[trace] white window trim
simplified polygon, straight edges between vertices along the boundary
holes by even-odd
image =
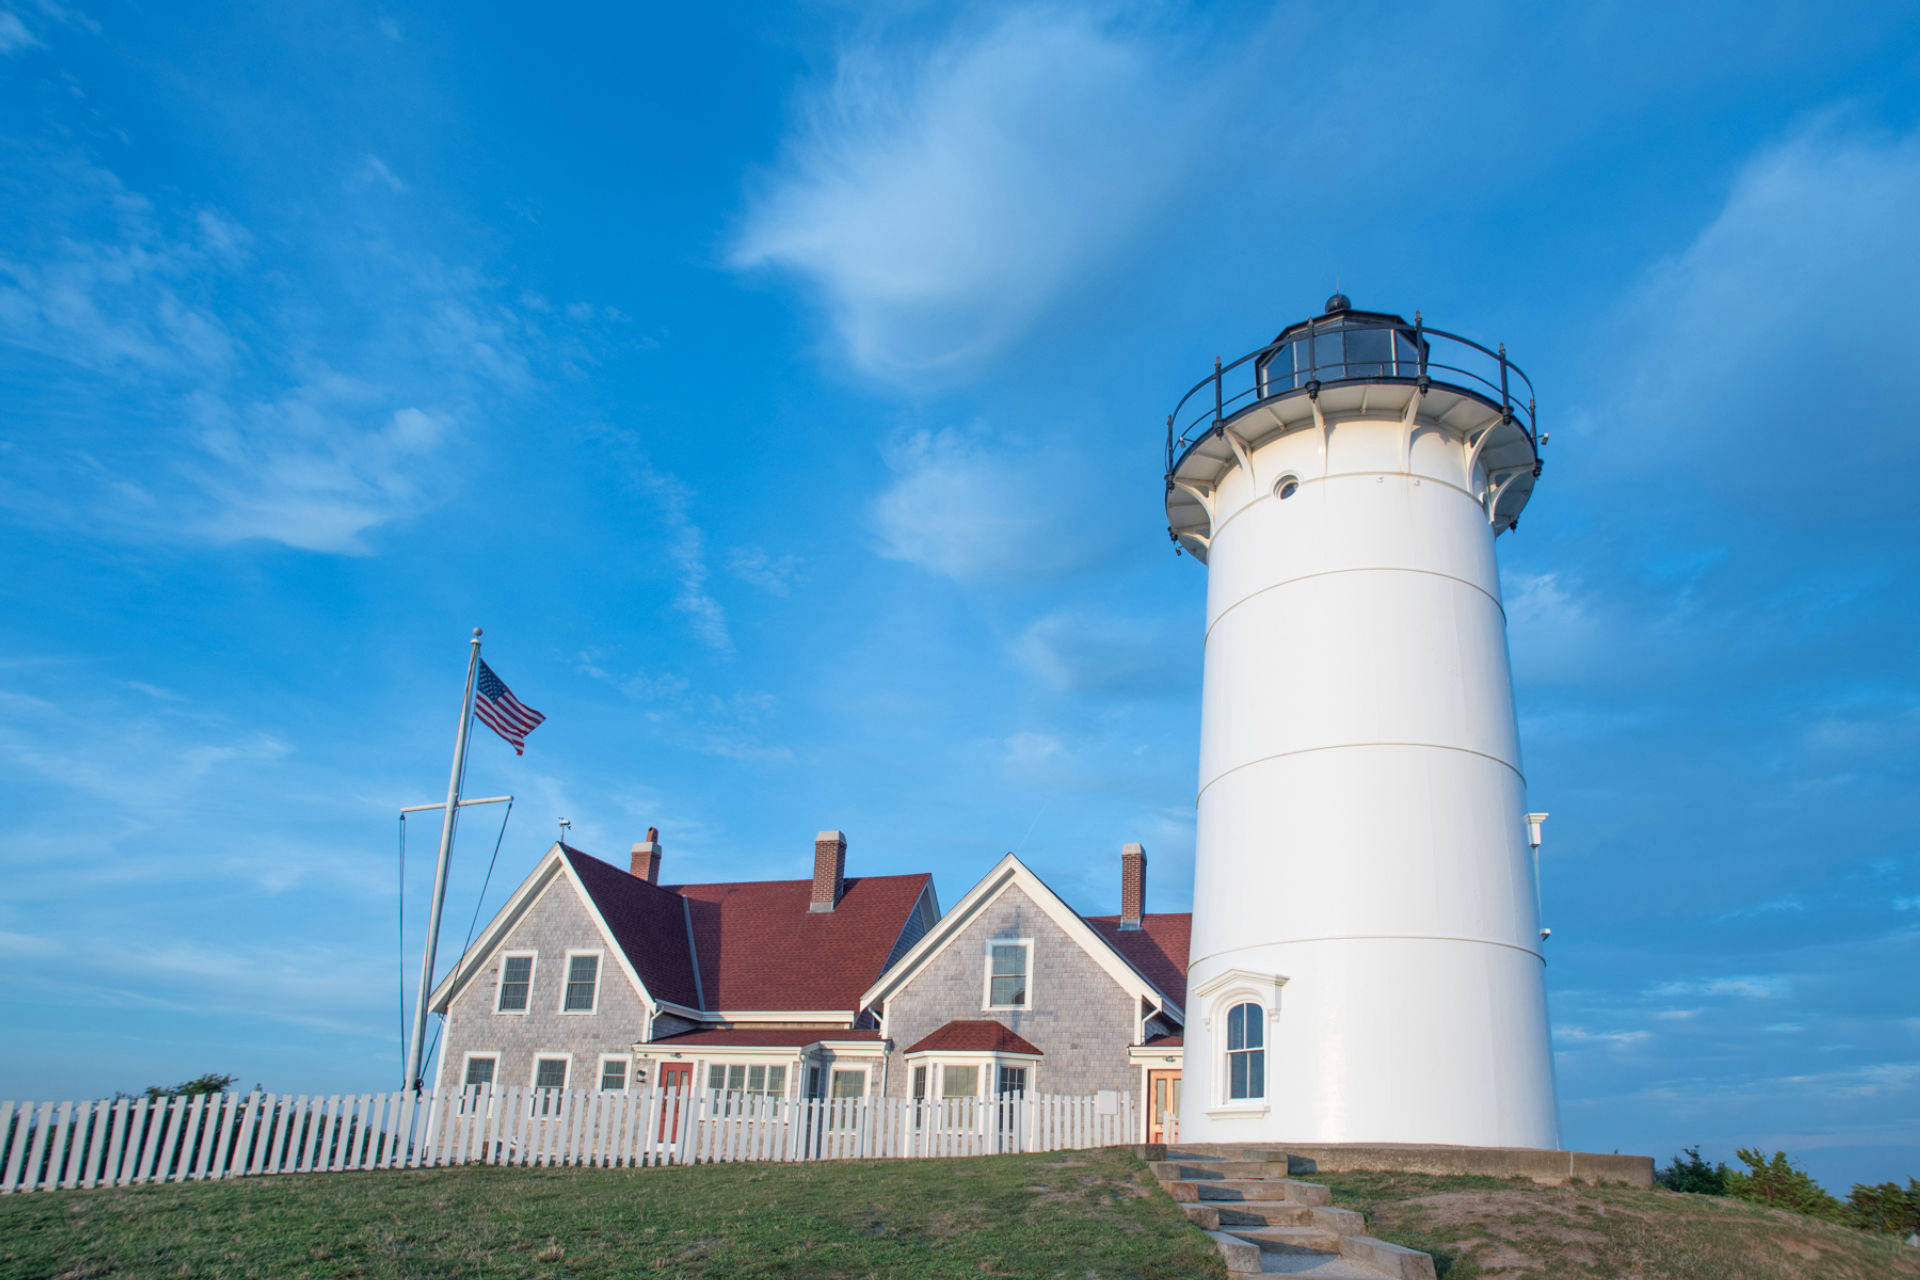
[[[710,1073],[715,1066],[726,1069],[736,1066],[746,1067],[785,1068],[785,1075],[781,1091],[775,1095],[765,1090],[755,1091],[759,1096],[769,1096],[784,1099],[792,1097],[800,1067],[798,1055],[774,1057],[765,1055],[758,1057],[714,1057],[697,1059],[694,1088],[700,1092],[711,1092]]]
[[[1224,1006],[1227,1024],[1231,1023],[1232,1011],[1243,1006],[1251,1006],[1260,1011],[1253,1024],[1260,1032],[1260,1044],[1237,1051],[1230,1049],[1230,1024],[1223,1032],[1218,1053],[1222,1077],[1220,1099],[1223,1106],[1238,1109],[1267,1109],[1270,1080],[1270,1026],[1273,1020],[1273,1011],[1261,1001],[1250,996]],[[1236,1053],[1259,1053],[1262,1066],[1258,1095],[1243,1098],[1231,1098],[1232,1057]]]
[[[858,1073],[862,1078],[861,1092],[855,1097],[870,1098],[873,1081],[871,1069],[867,1064],[849,1063],[845,1064],[830,1062],[823,1065],[825,1098],[833,1099],[833,1076],[838,1073]]]
[[[1002,1096],[999,1087],[999,1077],[1002,1070],[1012,1068],[1024,1070],[1026,1074],[1026,1081],[1023,1093],[1030,1098],[1037,1092],[1036,1082],[1039,1064],[1037,1059],[1031,1061],[1002,1055],[997,1058],[991,1066],[992,1079],[989,1083],[989,1098],[998,1098]]]
[[[608,1062],[617,1061],[625,1064],[625,1071],[620,1092],[628,1091],[632,1087],[634,1070],[632,1055],[620,1053],[601,1053],[596,1064],[595,1091],[608,1091],[604,1085],[605,1069]]]
[[[1208,1034],[1208,1052],[1211,1059],[1207,1073],[1209,1096],[1208,1116],[1253,1117],[1268,1115],[1273,1094],[1274,1046],[1285,976],[1235,969],[1216,976],[1196,993],[1207,1001],[1203,1024]],[[1259,1099],[1230,1099],[1230,1066],[1226,1049],[1228,1013],[1242,1003],[1251,1003],[1263,1010],[1263,1091]]]
[[[499,1061],[501,1054],[497,1051],[468,1051],[463,1055],[459,1083],[459,1087],[463,1092],[473,1087],[468,1084],[469,1064],[476,1059],[490,1059],[494,1065],[492,1082],[488,1087],[492,1089],[502,1088],[499,1078]]]
[[[573,1080],[571,1069],[572,1053],[565,1051],[537,1051],[533,1056],[529,1073],[529,1089],[539,1089],[543,1087],[537,1084],[540,1064],[544,1061],[563,1061],[566,1065],[566,1071],[561,1085],[555,1090],[563,1093],[571,1087]]]
[[[503,951],[499,956],[500,964],[496,980],[496,992],[493,1011],[496,1015],[525,1016],[532,1011],[534,1002],[533,997],[535,977],[537,973],[538,952],[530,950]],[[527,1001],[522,1009],[504,1010],[500,1006],[507,960],[513,958],[529,958]]]
[[[590,1016],[597,1013],[598,999],[602,989],[605,964],[605,955],[603,949],[568,949],[565,953],[565,962],[561,976],[559,997],[556,1012],[564,1016]],[[572,959],[581,956],[592,956],[596,958],[596,963],[592,1007],[582,1010],[570,1010],[566,1008],[567,992],[570,982]]]
[[[930,1068],[928,1101],[942,1101],[945,1069],[950,1066],[980,1066],[979,1091],[970,1096],[985,1099],[998,1098],[998,1072],[1001,1067],[1022,1067],[1028,1072],[1026,1093],[1030,1096],[1037,1092],[1037,1080],[1044,1059],[1039,1055],[987,1050],[928,1050],[906,1056],[909,1096],[911,1096],[911,1070],[922,1065]]]
[[[982,1012],[1003,1012],[1032,1010],[1036,983],[1033,960],[1034,954],[1034,941],[1031,937],[1015,938],[987,938],[983,958],[983,979]],[[993,955],[996,946],[1021,946],[1025,953],[1025,1002],[1017,1004],[997,1005],[992,1003]]]

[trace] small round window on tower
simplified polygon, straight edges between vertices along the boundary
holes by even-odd
[[[1297,476],[1290,473],[1282,475],[1276,482],[1273,491],[1276,498],[1283,500],[1290,498],[1296,494],[1300,486],[1300,482]]]

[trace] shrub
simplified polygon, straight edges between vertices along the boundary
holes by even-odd
[[[1732,1197],[1787,1210],[1850,1226],[1855,1218],[1847,1206],[1827,1192],[1805,1172],[1793,1164],[1783,1151],[1777,1151],[1770,1160],[1756,1150],[1742,1148],[1736,1154],[1747,1171],[1731,1170],[1726,1174],[1726,1192]]]
[[[237,1077],[230,1074],[209,1073],[171,1086],[148,1086],[144,1091],[144,1096],[155,1099],[165,1097],[210,1095],[224,1093]]]
[[[1677,1154],[1665,1169],[1655,1172],[1656,1183],[1674,1192],[1713,1195],[1727,1195],[1728,1167],[1723,1163],[1710,1165],[1700,1157],[1698,1146],[1684,1149],[1684,1158]]]
[[[1891,1181],[1876,1185],[1854,1184],[1847,1199],[1858,1226],[1866,1230],[1901,1235],[1920,1232],[1920,1179],[1909,1179],[1905,1189]]]

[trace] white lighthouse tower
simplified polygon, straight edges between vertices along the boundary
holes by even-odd
[[[1326,311],[1198,383],[1169,420],[1166,505],[1172,538],[1208,567],[1196,871],[1180,1126],[1181,1142],[1421,1143],[1557,1148],[1559,1138],[1536,887],[1494,539],[1515,526],[1540,472],[1530,383],[1499,351],[1389,314],[1358,312],[1336,293]]]

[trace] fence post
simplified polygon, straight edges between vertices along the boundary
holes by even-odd
[[[100,1100],[92,1104],[88,1132],[88,1144],[79,1182],[79,1186],[88,1187],[95,1186],[111,1118],[111,1102]]]
[[[30,1140],[23,1173],[17,1189],[32,1190],[39,1188],[42,1157],[53,1121],[54,1104],[47,1102],[40,1107],[37,1122],[25,1137]]]
[[[115,1099],[111,1105],[110,1124],[111,1129],[105,1163],[101,1171],[101,1185],[118,1185],[120,1167],[130,1108],[129,1099]],[[5,1189],[5,1182],[0,1180],[0,1191]]]

